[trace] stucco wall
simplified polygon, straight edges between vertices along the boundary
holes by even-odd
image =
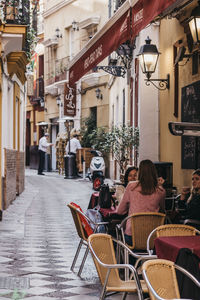
[[[200,75],[192,75],[192,67],[191,62],[192,62],[191,58],[188,63],[183,66],[179,66],[179,79],[178,118],[174,117],[174,77],[173,54],[173,46],[177,41],[187,37],[184,35],[184,28],[180,24],[178,20],[174,18],[161,21],[160,32],[160,50],[162,54],[160,57],[160,78],[165,78],[168,72],[170,75],[170,91],[160,92],[160,157],[161,161],[168,161],[173,163],[173,178],[174,186],[177,186],[179,190],[184,185],[191,185],[191,174],[193,170],[189,170],[181,169],[181,137],[177,136],[173,136],[168,129],[168,121],[181,122],[181,91],[182,87],[186,86],[200,79]],[[182,65],[187,61],[185,59],[179,64]]]
[[[7,209],[10,204],[16,197],[16,170],[17,152],[16,150],[4,149],[5,153],[5,171],[4,184],[3,191],[4,195],[3,197],[4,207],[2,208]]]
[[[153,86],[151,84],[147,86],[145,83],[146,77],[142,72],[140,65],[138,75],[136,70],[134,70],[134,64],[133,62],[132,67],[132,75],[134,79],[134,83],[133,94],[135,94],[135,82],[138,81],[138,125],[140,134],[139,149],[139,161],[145,159],[149,159],[153,161],[159,161],[159,97],[159,91]],[[141,46],[145,44],[145,39],[149,36],[152,41],[150,43],[157,45],[159,51],[159,28],[158,24],[153,24],[140,32],[140,33],[136,40],[136,49],[134,50],[134,63],[136,59],[138,59],[138,54]],[[158,67],[155,72],[152,76],[152,78],[158,78]],[[133,99],[133,120],[135,115],[134,111],[135,105],[135,99]],[[135,75],[135,74],[137,74],[137,79]]]

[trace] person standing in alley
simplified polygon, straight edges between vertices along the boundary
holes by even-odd
[[[75,168],[76,176],[78,176],[78,172],[76,162],[76,155],[77,149],[81,149],[82,148],[79,140],[78,139],[78,133],[76,131],[72,134],[72,138],[68,142],[65,149],[67,155],[70,154],[68,155],[73,155],[75,158]]]
[[[46,175],[43,172],[44,168],[45,156],[46,151],[47,153],[47,149],[49,146],[53,146],[53,144],[48,142],[47,139],[49,137],[49,133],[45,133],[43,137],[41,139],[40,137],[38,151],[39,158],[38,175]]]

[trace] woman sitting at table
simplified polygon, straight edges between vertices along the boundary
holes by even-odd
[[[179,203],[179,207],[183,209],[182,211],[179,211],[180,216],[181,214],[182,219],[192,219],[199,220],[200,222],[200,169],[196,169],[192,174],[192,190],[190,193],[190,188],[185,188],[183,187],[180,198]]]
[[[116,190],[116,194],[112,196],[117,202],[118,205],[120,203],[122,199],[126,188],[129,182],[136,181],[137,179],[138,172],[138,168],[134,166],[130,166],[132,167],[128,167],[125,173],[124,178],[124,184],[120,185],[117,185]]]
[[[148,160],[144,160],[140,162],[138,174],[138,180],[132,183],[129,183],[127,187],[123,197],[117,209],[117,214],[126,214],[130,215],[134,213],[145,212],[153,212],[164,211],[164,202],[166,193],[163,187],[158,181],[157,172],[155,166],[152,161]],[[130,245],[132,244],[131,227],[131,219],[129,219],[126,224],[125,236],[126,242]]]

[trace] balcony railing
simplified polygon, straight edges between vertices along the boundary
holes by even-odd
[[[11,24],[28,25],[30,22],[30,1],[28,0],[1,0],[0,3],[0,13],[2,21],[6,23]]]
[[[34,96],[32,97],[36,98],[40,98],[44,97],[44,82],[43,77],[40,77],[39,79],[38,77],[34,83]]]
[[[57,59],[55,62],[55,64],[54,68],[50,68],[53,70],[51,72],[47,74],[46,82],[46,85],[50,85],[54,83],[54,82],[58,82],[66,79],[67,69],[68,71],[69,60],[69,56],[68,56],[61,59]],[[48,63],[52,63],[52,61]]]

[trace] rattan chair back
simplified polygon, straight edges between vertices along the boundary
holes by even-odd
[[[110,235],[102,234],[94,234],[96,235],[91,235],[89,239],[91,245],[96,255],[101,261],[102,263],[107,264],[111,264],[116,265],[117,263],[115,256],[115,253],[111,236]],[[107,286],[120,286],[121,279],[120,279],[118,270],[116,269],[112,269],[109,276]],[[107,269],[100,264],[98,262],[93,255],[94,262],[100,279],[102,286],[104,283],[106,278],[107,270]]]
[[[164,224],[165,218],[166,215],[162,213],[152,212],[145,212],[143,213],[136,213],[132,215],[131,216],[132,236],[132,244],[133,242],[131,249],[138,250],[146,250],[147,243],[147,239],[152,230],[159,226]],[[151,245],[153,248],[154,244],[154,240],[152,237],[151,241]]]
[[[166,260],[157,259],[155,260],[151,260],[144,262],[142,266],[143,274],[143,275],[146,274],[146,276],[149,282],[156,293],[163,299],[180,299],[180,296],[176,274],[174,266],[174,263]],[[156,300],[157,298],[152,294],[150,290],[149,291],[150,299],[152,300]]]
[[[125,249],[131,254],[130,249],[126,245],[119,241],[111,237],[111,235],[100,233],[89,235],[88,242],[89,246],[99,277],[100,281],[102,285],[102,291],[99,299],[104,300],[108,292],[125,292],[122,295],[122,299],[125,299],[127,293],[138,293],[138,300],[144,300],[143,293],[147,293],[148,291],[147,287],[144,281],[139,279],[136,269],[132,265],[126,264],[117,264],[113,242],[113,241],[118,244]],[[119,270],[124,270],[128,269],[131,273],[130,279],[121,279],[119,275]]]
[[[70,204],[67,204],[67,205],[70,209],[74,222],[77,232],[79,237],[85,241],[89,240],[88,239],[88,237],[85,231],[81,222],[80,215],[80,213],[77,208]]]
[[[192,236],[196,235],[196,229],[193,227],[188,225],[178,224],[166,224],[161,226],[160,226],[156,228],[156,237],[171,236]]]

